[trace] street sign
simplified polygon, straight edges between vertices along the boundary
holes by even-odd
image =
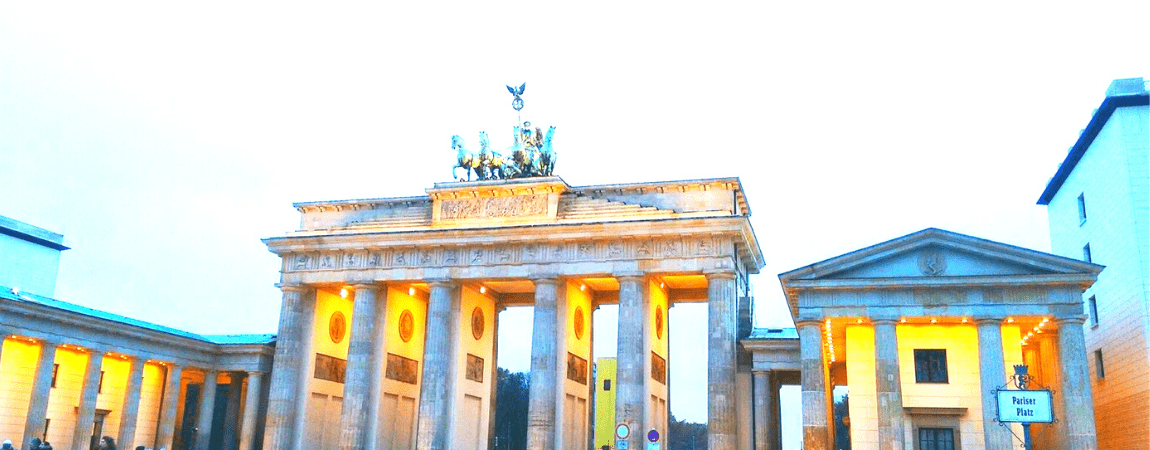
[[[629,448],[629,441],[628,441],[624,439],[617,439],[616,444],[616,450],[628,450]]]
[[[659,433],[654,429],[652,429],[648,432],[647,437],[648,441],[652,443],[658,442],[660,437]]]
[[[998,418],[999,422],[1022,423],[1053,423],[1052,406],[1052,396],[1050,390],[1003,390],[996,390],[998,409]]]
[[[626,439],[630,436],[630,431],[629,426],[624,423],[619,423],[615,429],[615,433],[617,438],[622,439]]]

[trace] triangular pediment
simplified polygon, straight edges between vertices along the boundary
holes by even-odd
[[[780,275],[783,283],[854,280],[902,279],[913,285],[913,279],[922,278],[925,283],[930,279],[968,277],[986,278],[991,277],[1097,274],[1103,267],[1094,264],[952,232],[931,228],[803,267]]]

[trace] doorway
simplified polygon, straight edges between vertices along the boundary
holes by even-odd
[[[98,448],[100,439],[103,435],[103,427],[105,420],[110,412],[110,410],[105,410],[97,409],[94,418],[93,429],[93,433],[90,439],[90,450],[94,450]]]

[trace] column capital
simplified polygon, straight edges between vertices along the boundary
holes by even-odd
[[[535,285],[541,284],[558,285],[560,281],[557,275],[551,274],[541,274],[529,278]]]
[[[1005,320],[1004,318],[1000,317],[975,317],[974,322],[978,325],[1001,325]]]
[[[804,318],[799,318],[794,321],[797,328],[801,328],[805,327],[812,326],[819,328],[823,327],[824,320],[821,318],[815,318],[808,317]]]
[[[882,325],[887,325],[896,326],[900,323],[899,319],[883,317],[881,318],[870,318],[869,321],[873,326]]]
[[[433,287],[454,288],[458,285],[455,280],[448,278],[440,278],[436,279],[430,279],[424,280],[428,285],[429,287]]]
[[[245,372],[247,376],[251,377],[252,376],[259,376],[265,374],[265,371],[256,370],[254,371],[247,371]]]
[[[276,287],[285,292],[293,292],[302,293],[312,288],[306,285],[300,284],[285,284],[277,283]]]
[[[646,273],[639,271],[631,271],[627,272],[612,273],[612,275],[617,281],[621,282],[626,280],[627,281],[642,282],[646,277]]]
[[[1060,328],[1064,326],[1069,325],[1082,326],[1086,320],[1086,316],[1082,315],[1076,315],[1078,316],[1064,317],[1058,317],[1054,320]]]
[[[715,279],[734,279],[738,276],[735,271],[730,269],[725,269],[721,270],[712,270],[704,271],[705,278],[709,281]]]
[[[381,290],[385,288],[387,284],[378,283],[371,281],[357,280],[349,283],[348,286],[353,292],[361,290]]]

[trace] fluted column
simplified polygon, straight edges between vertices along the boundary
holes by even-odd
[[[126,391],[123,399],[120,422],[116,443],[119,448],[131,449],[135,447],[134,442],[138,416],[144,366],[145,360],[139,356],[131,358]]]
[[[880,449],[901,450],[904,445],[903,423],[904,417],[902,399],[897,331],[897,320],[877,319],[873,321],[875,349],[876,396],[878,411],[878,436]]]
[[[821,322],[814,320],[801,320],[796,323],[800,337],[801,373],[801,389],[803,428],[803,447],[807,450],[828,450],[828,420],[827,413],[823,347],[820,330]]]
[[[530,372],[530,383],[528,413],[527,447],[534,450],[553,450],[555,446],[555,432],[557,407],[556,402],[558,385],[557,348],[557,292],[559,280],[552,278],[533,279],[535,287]]]
[[[354,450],[368,447],[368,443],[374,441],[369,434],[369,427],[378,420],[375,415],[378,404],[378,394],[373,381],[382,375],[373,369],[377,368],[375,347],[384,343],[374,341],[377,315],[385,311],[384,300],[380,297],[378,286],[361,284],[352,286],[353,298],[352,324],[350,337],[340,422],[340,432],[339,449],[344,450]]]
[[[643,274],[616,275],[619,286],[616,391],[616,423],[626,423],[631,428],[631,435],[628,439],[630,449],[643,448],[645,416],[648,395],[645,387],[646,371],[645,337],[647,333],[646,300]]]
[[[708,419],[709,450],[735,450],[738,444],[736,398],[735,399],[736,342],[735,303],[736,299],[735,272],[726,271],[706,274],[708,282]]]
[[[305,371],[307,359],[310,355],[305,354],[310,346],[306,341],[313,327],[309,326],[314,321],[315,289],[296,285],[281,286],[283,294],[273,367],[270,379],[270,388],[265,428],[264,448],[268,450],[291,450],[294,444],[295,426],[298,409],[302,409],[299,399],[304,377],[298,372]]]
[[[427,325],[425,337],[424,366],[421,384],[417,434],[417,449],[422,450],[447,450],[450,445],[450,429],[457,374],[456,365],[456,349],[458,345],[460,300],[457,285],[447,280],[437,280],[429,282],[431,288],[427,317]]]
[[[72,450],[88,450],[92,434],[101,375],[104,352],[100,351],[90,351],[84,374],[77,413],[77,420],[73,431]]]
[[[1088,361],[1083,329],[1084,316],[1058,319],[1058,346],[1061,374],[1061,395],[1055,396],[1063,402],[1066,435],[1064,440],[1067,450],[1092,450],[1097,448],[1096,429]]]
[[[994,391],[1004,385],[1006,378],[1001,325],[1003,320],[999,318],[983,318],[976,320],[979,349],[980,388],[982,401],[982,417],[985,446],[986,449],[1001,448],[1009,448],[1012,444],[1012,437],[1010,428],[1002,425],[996,420],[997,402]]]
[[[754,421],[754,436],[755,450],[771,450],[770,439],[771,433],[770,428],[771,424],[770,419],[771,402],[773,399],[770,393],[771,386],[770,379],[770,373],[766,371],[753,371]]]
[[[255,431],[260,403],[260,393],[262,389],[262,383],[263,373],[258,371],[248,372],[247,381],[247,388],[243,408],[242,422],[240,430],[240,435],[239,450],[253,450]]]
[[[201,392],[201,396],[196,424],[195,450],[208,450],[210,445],[212,430],[212,425],[215,407],[214,406],[218,381],[218,371],[213,369],[209,369],[204,372],[205,379]]]
[[[31,448],[31,438],[37,437],[43,439],[46,430],[44,428],[51,388],[56,350],[56,344],[44,341],[39,341],[40,350],[32,383],[32,388],[29,406],[26,416],[22,446],[19,448]]]
[[[178,407],[181,400],[181,385],[182,367],[174,364],[166,364],[167,378],[164,389],[159,422],[157,428],[155,448],[173,449],[176,422]]]

